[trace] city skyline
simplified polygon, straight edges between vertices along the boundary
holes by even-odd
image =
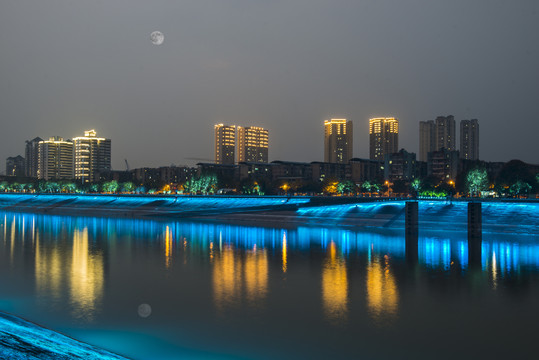
[[[34,1],[3,4],[0,16],[2,58],[0,69],[3,79],[0,89],[0,115],[9,132],[5,132],[0,143],[0,169],[8,156],[24,155],[20,144],[33,136],[49,137],[76,133],[80,128],[93,128],[113,139],[113,168],[121,170],[127,157],[132,167],[179,164],[194,165],[193,157],[212,158],[212,137],[206,130],[217,122],[255,123],[272,133],[270,160],[285,159],[300,161],[323,160],[323,149],[318,146],[324,130],[317,124],[330,117],[352,119],[355,123],[354,157],[368,158],[368,141],[361,135],[368,131],[368,119],[390,113],[400,119],[399,147],[418,153],[418,123],[442,114],[453,114],[457,120],[478,118],[481,122],[481,159],[489,161],[520,159],[529,163],[538,163],[534,134],[538,131],[539,123],[535,121],[539,50],[534,44],[539,25],[536,20],[539,4],[534,1],[522,1],[517,4],[492,3],[487,1],[439,3],[420,1],[394,4],[297,0],[292,4],[265,4],[241,1],[208,3],[160,1],[150,4],[135,0],[128,6],[67,2],[55,5]],[[150,42],[149,34],[157,29],[165,33],[166,41],[157,47]],[[380,28],[376,22],[381,18],[387,19],[387,26]],[[530,129],[522,134],[514,129]]]
[[[385,162],[387,154],[396,154],[402,150],[415,154],[418,161],[427,162],[427,154],[433,151],[439,151],[443,149],[459,152],[459,157],[466,160],[474,160],[487,161],[478,157],[479,151],[479,124],[477,119],[464,119],[459,121],[460,135],[457,141],[456,122],[453,115],[437,116],[435,120],[420,121],[418,124],[419,130],[418,152],[399,146],[399,120],[394,117],[369,118],[370,129],[369,140],[370,151],[369,159]],[[195,158],[193,160],[232,165],[242,162],[265,163],[289,159],[268,159],[269,141],[268,130],[257,126],[247,126],[214,124],[214,159]],[[324,140],[324,162],[331,163],[346,163],[353,158],[362,159],[350,152],[354,138],[353,133],[353,121],[345,119],[324,120],[325,135]],[[43,165],[38,158],[39,149],[35,145],[47,142],[37,137],[26,141],[25,155],[35,159],[35,164],[23,157],[23,167],[22,172],[26,175],[31,173],[31,168],[36,167],[36,175],[29,177],[44,178],[38,174],[38,167]],[[73,140],[84,138],[88,141],[88,136],[98,140],[107,142],[107,164],[100,170],[120,170],[112,168],[111,145],[110,139],[96,138],[96,130],[87,130],[84,137],[77,137]],[[22,155],[14,155],[6,158],[5,175],[15,171],[14,161]],[[339,134],[345,135],[340,145],[335,141],[331,144],[332,131]],[[49,137],[50,142],[59,140],[63,142],[64,138],[57,136]],[[171,166],[194,166],[183,164],[171,164]],[[124,166],[129,167],[127,159],[124,159]],[[319,162],[316,158],[305,162]],[[160,164],[153,167],[162,167],[167,165]],[[138,168],[148,168],[153,166],[143,166]],[[329,158],[333,151],[333,158]]]

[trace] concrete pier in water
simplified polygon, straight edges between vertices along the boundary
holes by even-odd
[[[405,203],[405,239],[406,243],[405,245],[406,257],[407,261],[412,263],[416,263],[418,258],[418,201],[409,201]]]
[[[468,205],[468,248],[469,264],[472,266],[481,266],[481,256],[482,234],[482,207],[480,202],[469,202]]]

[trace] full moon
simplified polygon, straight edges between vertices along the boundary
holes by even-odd
[[[151,40],[154,45],[161,45],[164,41],[164,36],[162,32],[158,31],[153,31],[150,36]]]
[[[146,318],[151,315],[152,310],[150,305],[146,304],[140,304],[138,308],[138,313],[140,317],[145,318]]]

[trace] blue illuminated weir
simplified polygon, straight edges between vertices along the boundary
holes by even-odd
[[[285,223],[309,225],[399,228],[404,228],[404,211],[406,200],[376,198],[324,197],[244,196],[181,196],[106,195],[36,194],[0,194],[0,210],[7,211],[42,213],[65,215],[183,218],[210,220],[268,223]],[[482,205],[483,231],[509,233],[539,234],[539,202],[484,201]],[[419,204],[419,228],[463,231],[467,231],[467,201],[421,200]]]

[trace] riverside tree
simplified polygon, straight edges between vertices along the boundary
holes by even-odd
[[[486,190],[488,187],[488,177],[486,169],[475,169],[469,171],[466,177],[466,186],[468,191],[472,196],[475,194],[479,195],[480,191]]]

